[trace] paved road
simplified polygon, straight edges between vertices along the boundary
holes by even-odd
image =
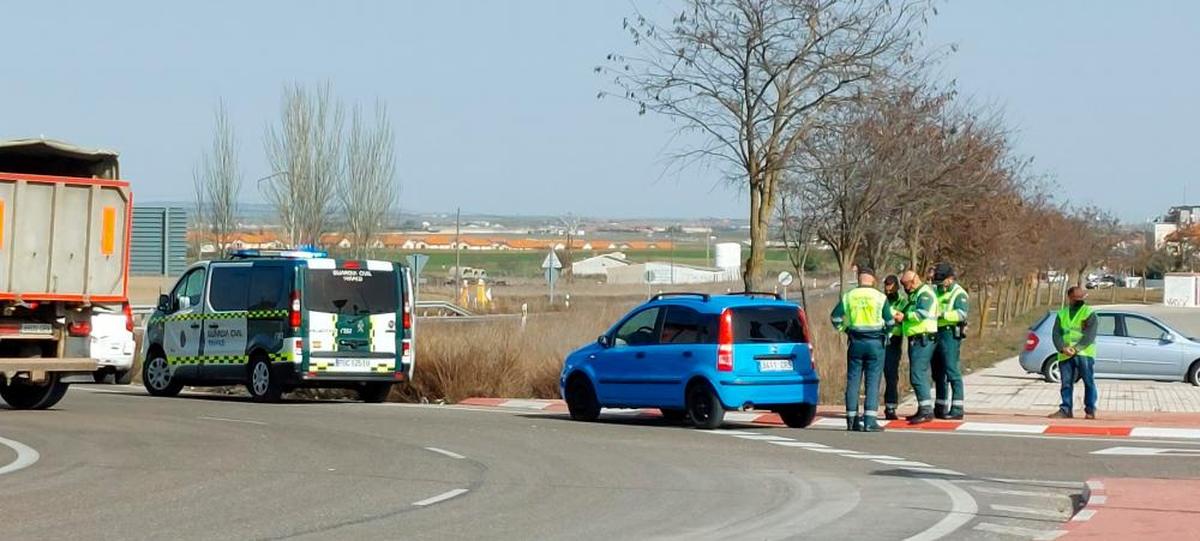
[[[1089,454],[1118,442],[896,433],[869,435],[826,431],[731,427],[712,433],[668,426],[661,422],[614,419],[598,423],[574,423],[560,416],[442,407],[324,403],[253,404],[239,399],[204,397],[156,399],[127,388],[76,386],[56,411],[0,411],[0,438],[25,444],[41,455],[32,465],[0,475],[0,506],[6,517],[0,535],[4,539],[349,539],[372,538],[460,539],[731,538],[843,538],[868,532],[876,539],[937,538],[1017,539],[1053,536],[1069,515],[1085,478],[1103,474],[1167,476],[1193,473],[1185,458],[1102,456]],[[17,451],[0,444],[0,469],[17,459]]]

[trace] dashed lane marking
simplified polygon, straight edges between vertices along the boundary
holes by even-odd
[[[790,441],[768,441],[768,443],[786,447],[792,447],[816,450],[828,449],[828,446],[821,444],[808,442]],[[839,449],[834,451],[840,451]]]
[[[433,497],[413,503],[412,505],[419,507],[424,507],[436,504],[453,498],[468,492],[468,489],[454,489]]]
[[[457,459],[465,459],[466,457],[460,454],[450,451],[434,447],[425,447],[426,450],[439,454],[452,458]]]
[[[764,441],[794,441],[793,439],[774,435],[750,434],[745,435],[737,435],[733,436],[740,439]]]
[[[848,455],[852,458],[862,459],[867,460],[904,460],[903,458],[887,455],[856,454],[854,455]]]
[[[6,438],[0,437],[0,444],[8,447],[16,453],[17,457],[10,463],[0,467],[0,475],[9,474],[27,467],[37,462],[40,458],[40,454],[34,449],[20,442]]]

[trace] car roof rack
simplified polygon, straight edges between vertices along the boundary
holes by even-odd
[[[782,297],[777,293],[769,292],[743,291],[741,292],[735,292],[729,293],[729,295],[738,296],[744,296],[753,297],[758,296],[775,298],[773,299],[777,300],[782,300]]]
[[[703,293],[693,292],[668,292],[666,293],[661,293],[654,295],[651,299],[651,301],[657,301],[669,297],[678,297],[683,296],[698,297],[707,303],[710,299],[711,295]]]

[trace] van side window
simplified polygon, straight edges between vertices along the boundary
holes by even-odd
[[[201,301],[204,287],[205,277],[205,272],[203,268],[194,270],[178,283],[173,293],[176,302],[186,298],[188,301],[188,307],[193,308],[199,306]],[[179,308],[182,309],[182,303]]]
[[[211,292],[208,299],[212,310],[221,312],[230,311],[246,311],[246,302],[252,267],[244,266],[212,266]]]
[[[246,302],[248,310],[283,310],[288,308],[290,299],[291,287],[285,287],[286,268],[277,266],[257,266],[251,270]]]

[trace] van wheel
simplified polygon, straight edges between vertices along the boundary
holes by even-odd
[[[815,417],[816,410],[816,406],[812,404],[800,404],[795,406],[777,410],[777,411],[786,426],[793,428],[805,428],[811,425]]]
[[[565,390],[565,398],[571,418],[580,421],[595,421],[599,416],[601,408],[592,385],[586,377],[578,375],[571,378]]]
[[[715,429],[722,425],[725,414],[725,410],[714,390],[707,383],[697,383],[688,388],[686,404],[687,410],[691,417],[696,428],[703,429]]]
[[[374,382],[370,383],[366,383],[357,390],[360,400],[367,403],[380,403],[385,402],[392,389],[392,383],[387,383]]]
[[[1191,365],[1188,372],[1186,377],[1186,381],[1194,386],[1200,386],[1200,359]]]
[[[282,382],[268,360],[260,356],[251,362],[249,369],[249,380],[246,385],[248,391],[254,400],[260,402],[277,402],[281,399],[283,392]]]
[[[173,377],[169,364],[165,356],[160,352],[155,352],[148,361],[143,364],[142,379],[143,385],[151,395],[161,397],[172,397],[178,395],[184,385]]]

